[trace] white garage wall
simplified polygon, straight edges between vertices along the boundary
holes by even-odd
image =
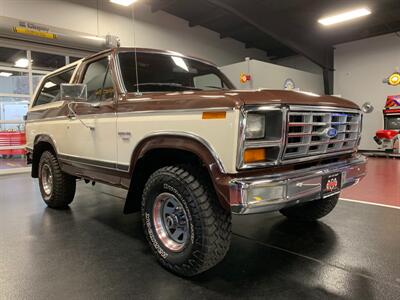
[[[334,85],[335,93],[354,101],[361,106],[365,102],[371,102],[375,108],[373,113],[364,115],[363,133],[360,148],[364,150],[377,150],[377,145],[373,140],[376,130],[383,129],[383,117],[382,110],[388,95],[400,94],[400,86],[395,87],[382,83],[383,79],[388,77],[395,69],[400,67],[400,38],[394,34],[381,36],[372,38],[339,45],[335,46],[335,64]]]
[[[260,88],[283,89],[285,81],[288,79],[292,79],[295,83],[295,87],[303,91],[313,92],[319,94],[323,94],[324,92],[323,78],[321,74],[316,74],[281,66],[256,60],[250,60],[221,67],[220,69],[224,72],[235,85],[238,89],[256,89]],[[240,73],[250,73],[252,80],[249,82],[244,84],[240,83]]]
[[[149,6],[141,4],[140,0],[136,5],[136,46],[143,47],[173,50],[199,57],[212,61],[219,65],[225,65],[242,60],[248,56],[263,60],[267,58],[265,52],[253,49],[245,49],[244,44],[230,39],[220,39],[217,33],[201,27],[188,27],[187,21],[160,11],[152,13]],[[0,15],[44,24],[86,33],[103,35],[112,34],[120,37],[122,46],[133,46],[133,24],[130,15],[129,8],[120,7],[110,3],[106,0],[99,0],[98,5],[101,9],[98,15],[97,10],[97,0],[80,1],[86,4],[81,5],[75,1],[43,0],[0,0]],[[97,17],[100,22],[97,26]]]

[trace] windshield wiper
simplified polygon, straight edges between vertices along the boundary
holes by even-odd
[[[211,88],[221,90],[228,90],[228,89],[224,87],[212,86],[204,86],[207,88]]]
[[[165,86],[176,87],[191,90],[202,90],[202,89],[194,87],[186,86],[183,85],[178,83],[140,83],[138,84],[134,84],[135,88],[137,86]]]

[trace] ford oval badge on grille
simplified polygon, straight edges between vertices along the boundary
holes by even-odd
[[[337,136],[337,129],[336,129],[332,127],[331,128],[327,128],[325,132],[326,136],[330,138],[333,138]]]

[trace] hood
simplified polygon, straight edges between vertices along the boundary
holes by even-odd
[[[319,95],[312,93],[299,91],[277,90],[268,90],[264,89],[262,90],[244,90],[232,91],[231,94],[237,93],[237,96],[247,105],[277,104],[298,105],[310,105],[321,106],[338,107],[355,109],[359,109],[359,106],[353,102],[342,98],[333,96]]]

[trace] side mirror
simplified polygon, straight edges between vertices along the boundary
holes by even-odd
[[[66,101],[81,102],[86,102],[87,100],[87,85],[85,84],[68,84],[62,83],[60,87],[60,95],[61,99]]]
[[[369,113],[373,112],[374,108],[372,104],[368,102],[367,102],[363,104],[361,108],[361,110],[365,113]]]

